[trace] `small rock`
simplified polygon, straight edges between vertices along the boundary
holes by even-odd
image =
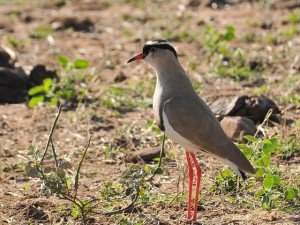
[[[189,0],[187,4],[188,7],[198,7],[201,3],[201,1],[199,0]]]
[[[27,23],[31,23],[34,19],[32,15],[30,14],[22,14],[20,18],[23,22]]]
[[[248,63],[250,70],[256,70],[262,67],[263,66],[262,62],[255,60],[250,60]]]
[[[119,83],[124,81],[128,78],[126,76],[123,72],[121,72],[114,78],[114,82],[117,83]]]
[[[280,123],[280,118],[275,114],[279,114],[281,112],[280,111],[276,104],[272,100],[267,97],[263,95],[258,97],[252,98],[252,102],[251,106],[248,111],[249,114],[254,122],[262,122],[264,119],[269,110],[272,109],[273,111],[271,117],[270,115],[270,120],[274,121],[275,122]]]
[[[154,159],[154,158],[158,158],[160,155],[160,153],[161,147],[150,147],[146,148],[133,152],[133,154],[126,158],[128,159],[125,159],[129,162],[137,163],[141,159],[145,161],[150,161]]]
[[[235,96],[230,98],[226,97],[222,97],[212,102],[209,106],[213,112],[218,118],[220,120],[226,116],[237,116],[246,117],[250,119],[255,123],[261,123],[264,119],[269,110],[272,109],[273,111],[269,119],[275,122],[280,123],[280,119],[278,115],[280,111],[274,102],[270,99],[263,95],[258,97],[252,97],[244,95],[245,96]]]
[[[89,19],[78,20],[77,18],[73,17],[69,17],[67,18],[60,19],[62,18],[60,18],[55,21],[54,20],[51,24],[51,27],[56,30],[65,30],[71,28],[75,31],[92,32],[96,31],[95,30],[95,27],[93,22]]]
[[[230,139],[234,141],[238,140],[242,138],[246,135],[254,135],[256,131],[256,127],[253,121],[249,119],[244,117],[240,117],[236,116],[237,117],[224,117],[222,121],[221,120],[221,125],[227,135]]]
[[[16,58],[14,51],[7,47],[1,46],[0,55],[0,67],[11,68],[11,69],[14,68],[14,65]]]
[[[29,81],[30,87],[32,87],[37,86],[42,84],[44,79],[47,78],[55,79],[58,80],[58,75],[57,77],[56,71],[49,70],[48,71],[44,65],[36,65],[31,71],[29,77]]]
[[[25,102],[27,98],[28,86],[28,82],[27,77],[25,73],[22,68],[11,69],[2,67],[0,67],[0,103],[18,103]]]
[[[265,20],[267,21],[263,21],[260,27],[263,29],[268,30],[272,29],[273,22],[270,20]]]

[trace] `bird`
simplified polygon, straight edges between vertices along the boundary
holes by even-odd
[[[160,39],[146,42],[143,47],[142,52],[129,59],[127,63],[135,61],[143,61],[154,69],[156,73],[156,85],[153,97],[153,107],[154,117],[158,126],[165,134],[169,138],[181,145],[185,150],[186,161],[188,170],[188,188],[187,211],[187,218],[185,222],[189,223],[197,220],[197,215],[198,201],[202,171],[195,155],[198,152],[203,152],[213,156],[229,166],[242,178],[246,179],[245,172],[255,175],[255,170],[249,161],[234,143],[229,139],[215,116],[208,106],[195,91],[190,80],[178,59],[177,53],[171,43],[165,40]],[[194,177],[196,175],[195,193],[192,211],[192,198]],[[193,164],[195,169],[195,174],[194,173]]]

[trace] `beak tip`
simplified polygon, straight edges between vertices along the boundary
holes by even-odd
[[[132,62],[136,60],[134,56],[133,58],[130,59],[126,62],[128,63]]]
[[[128,60],[128,62],[126,63],[128,63],[138,60],[138,61],[143,59],[147,56],[142,52],[137,55]]]

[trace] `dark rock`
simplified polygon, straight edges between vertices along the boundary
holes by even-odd
[[[251,71],[252,70],[256,70],[260,69],[263,65],[262,62],[255,60],[250,60],[248,64]]]
[[[209,106],[215,115],[221,120],[226,116],[237,116],[246,117],[250,119],[255,123],[261,123],[264,119],[269,110],[272,109],[273,111],[271,117],[270,115],[270,120],[279,123],[281,119],[276,114],[280,114],[280,111],[274,102],[270,99],[263,95],[258,97],[240,96],[235,96],[230,98],[222,97],[211,103]]]
[[[121,72],[114,78],[114,82],[119,83],[125,81],[127,79],[126,75],[122,72]]]
[[[56,73],[56,71],[49,70],[48,71],[44,65],[36,65],[31,71],[29,77],[29,83],[30,87],[32,87],[37,86],[42,84],[44,79],[47,78],[56,79],[58,82],[58,77]]]
[[[215,9],[221,9],[225,7],[227,5],[233,5],[239,2],[240,1],[234,0],[210,0],[208,4],[207,5],[207,6],[212,8]]]
[[[72,28],[74,31],[93,32],[95,31],[95,27],[93,22],[89,19],[78,20],[77,18],[69,17],[70,18],[59,19],[61,20],[53,21],[51,24],[52,28],[56,30],[64,30]]]
[[[265,20],[267,21],[263,21],[260,27],[263,29],[268,30],[272,29],[273,21],[269,20]]]
[[[2,67],[0,67],[0,103],[18,103],[25,102],[27,98],[28,86],[28,80],[26,75],[22,68],[11,69]]]
[[[276,105],[272,100],[267,97],[263,95],[261,96],[252,98],[252,102],[251,106],[248,111],[248,113],[253,121],[256,122],[262,122],[264,119],[269,110],[272,109],[273,111],[271,117],[270,115],[270,120],[274,121],[275,122],[280,123],[280,118],[275,114],[279,114],[280,112],[279,108]]]
[[[199,0],[189,0],[187,4],[188,7],[198,7],[201,3],[201,1]]]
[[[31,23],[34,19],[32,15],[30,14],[22,14],[20,18],[23,22],[27,23]]]
[[[283,8],[292,9],[299,8],[300,6],[300,1],[298,0],[287,0],[283,1],[274,1],[270,6],[271,8],[280,9],[285,9]]]
[[[0,50],[0,67],[11,68],[11,69],[14,68],[14,59],[12,59],[12,57],[8,52],[4,50]]]
[[[224,117],[222,121],[221,120],[221,125],[227,135],[231,140],[235,141],[241,139],[246,135],[254,135],[256,131],[256,127],[253,121],[247,118],[243,117],[226,117],[228,116]]]

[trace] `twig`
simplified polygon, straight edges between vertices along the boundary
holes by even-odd
[[[173,197],[171,201],[166,205],[169,206],[170,206],[180,194],[181,193],[178,193],[174,196],[176,197]]]
[[[58,111],[58,112],[54,121],[51,128],[47,142],[46,147],[45,147],[43,155],[40,161],[40,164],[42,164],[45,157],[47,153],[48,148],[51,140],[52,140],[52,136],[57,123],[59,117],[61,112],[61,108],[62,108],[60,104]]]
[[[163,156],[165,155],[164,151],[165,139],[165,134],[164,132],[162,143],[160,152],[160,156],[158,166],[155,171],[154,174],[146,181],[151,181],[155,176],[157,173],[158,169],[161,169],[162,161]]]
[[[74,199],[75,200],[77,196],[77,194],[79,183],[79,175],[82,164],[84,159],[85,159],[87,151],[89,147],[91,139],[91,136],[90,138],[87,145],[86,146],[80,161],[76,171],[75,182],[74,186],[75,190]]]
[[[58,163],[55,149],[52,138],[51,139],[51,143],[53,154],[54,159],[56,168],[58,167]]]
[[[262,123],[259,125],[257,130],[255,134],[254,133],[254,137],[256,137],[259,131],[263,129],[262,128],[268,120],[271,115],[272,115],[273,111],[274,110],[270,109],[269,110],[266,115]]]
[[[138,186],[135,186],[135,189],[136,193],[135,197],[129,205],[124,208],[114,211],[110,212],[102,213],[104,212],[96,212],[92,210],[92,208],[88,211],[95,214],[106,215],[108,216],[111,215],[119,214],[127,211],[131,208],[133,207],[137,200],[139,196],[139,192],[140,190]],[[96,203],[94,206],[95,206],[98,204]]]

